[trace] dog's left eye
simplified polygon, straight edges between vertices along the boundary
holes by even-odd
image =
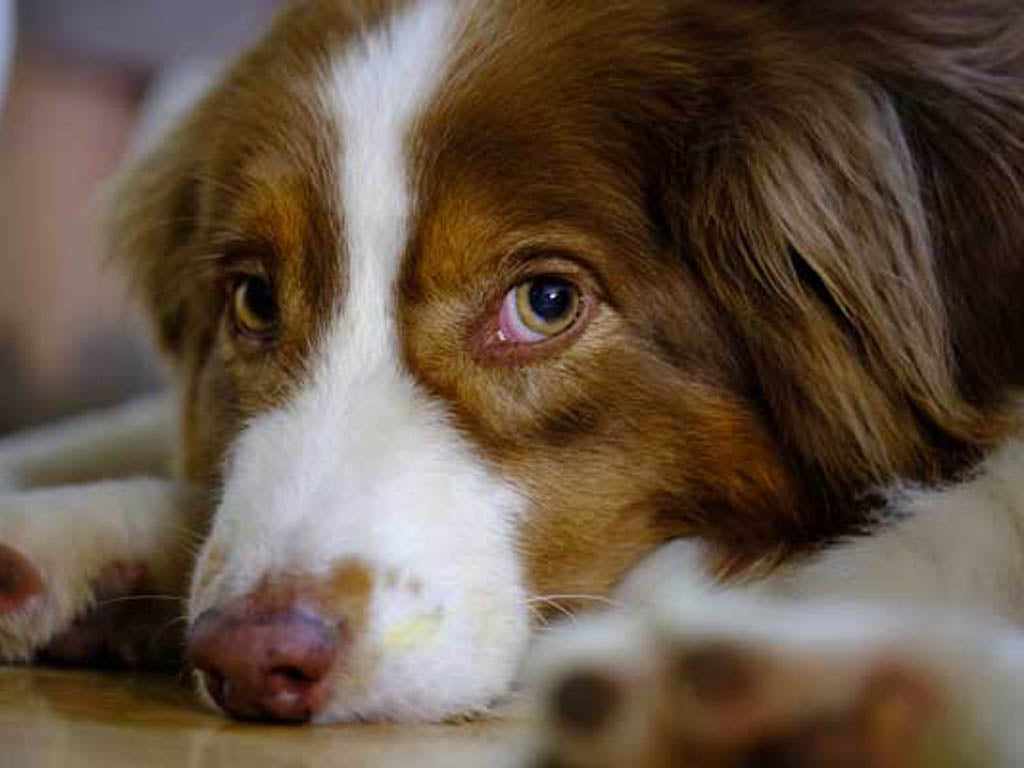
[[[547,275],[528,280],[509,291],[503,302],[499,320],[499,332],[501,340],[513,343],[536,343],[555,337],[569,329],[576,321],[580,314],[581,304],[581,294],[579,288],[569,280],[555,275]]]
[[[277,324],[277,307],[272,287],[267,280],[256,276],[245,276],[235,282],[232,289],[231,304],[232,313],[235,326],[240,333],[251,338],[264,339],[272,334]]]

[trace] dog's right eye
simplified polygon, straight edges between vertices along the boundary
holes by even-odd
[[[578,319],[583,301],[580,289],[570,280],[554,275],[546,275],[528,280],[510,291],[506,296],[498,318],[499,337],[503,342],[521,344],[534,344],[554,338],[569,329]]]
[[[277,326],[277,307],[272,287],[265,278],[254,276],[246,276],[236,280],[232,287],[231,307],[234,325],[240,334],[254,339],[263,340],[272,335]]]

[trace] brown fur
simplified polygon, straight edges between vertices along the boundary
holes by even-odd
[[[406,363],[422,385],[444,403],[483,457],[534,502],[520,537],[532,588],[540,592],[603,591],[641,556],[672,536],[700,535],[715,543],[725,569],[776,561],[856,530],[864,521],[867,491],[898,478],[929,483],[952,477],[1014,430],[1011,395],[1023,377],[1024,320],[1016,307],[1024,282],[1024,9],[1010,0],[863,2],[642,0],[584,4],[510,0],[478,6],[462,33],[455,72],[408,140],[419,204],[397,296]],[[321,0],[301,4],[123,187],[113,231],[120,257],[132,265],[183,380],[187,475],[208,483],[242,418],[281,403],[296,386],[345,285],[341,219],[334,206],[338,130],[292,88],[344,46],[358,24],[372,25],[393,4]],[[478,336],[510,284],[546,270],[569,271],[585,287],[591,311],[580,335],[518,360],[483,356]],[[235,257],[271,274],[281,308],[281,333],[271,346],[245,350],[225,331],[224,282]]]

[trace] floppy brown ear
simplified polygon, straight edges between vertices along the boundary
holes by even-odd
[[[1024,282],[1024,53],[1008,41],[1024,39],[1024,17],[1013,3],[982,1],[950,5],[944,13],[914,14],[908,5],[837,3],[805,19],[791,2],[785,18],[764,12],[770,43],[753,38],[745,71],[754,81],[742,103],[720,99],[732,109],[699,161],[687,170],[689,246],[706,281],[736,323],[747,346],[768,407],[790,444],[845,492],[900,476],[935,480],[1006,434],[1008,391],[1024,374],[1013,350],[1024,344],[1024,313],[1014,310]]]
[[[165,352],[174,355],[181,351],[183,325],[188,303],[188,291],[185,283],[187,252],[198,224],[199,186],[194,177],[190,149],[193,126],[186,123],[161,140],[158,147],[125,169],[115,181],[106,202],[105,234],[111,257],[131,278],[136,292],[154,322],[159,343]]]
[[[327,45],[320,37],[340,11],[332,2],[285,4],[263,43],[251,49],[219,75],[206,96],[198,100],[177,127],[162,138],[155,149],[130,165],[113,184],[107,200],[104,230],[111,257],[134,278],[136,290],[154,320],[160,344],[172,357],[182,355],[184,317],[193,310],[198,316],[189,331],[203,327],[203,319],[210,311],[209,296],[197,295],[196,269],[209,254],[195,251],[204,209],[211,205],[212,190],[225,185],[216,155],[227,146],[241,147],[243,142],[232,135],[231,116],[245,112],[234,103],[263,105],[269,77],[287,83],[289,73],[311,66],[306,58],[281,56],[285,64],[268,72],[267,60],[297,46],[306,48]],[[286,119],[266,106],[267,119]]]

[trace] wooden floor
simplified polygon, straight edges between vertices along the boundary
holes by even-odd
[[[366,726],[312,727],[266,726],[233,723],[206,712],[195,704],[188,688],[173,679],[50,669],[0,668],[0,765],[4,768],[40,768],[138,766],[145,768],[190,768],[222,766],[241,768],[328,766],[368,766],[372,768],[429,768],[445,766],[511,767],[521,763],[521,726],[508,721],[429,727]]]

